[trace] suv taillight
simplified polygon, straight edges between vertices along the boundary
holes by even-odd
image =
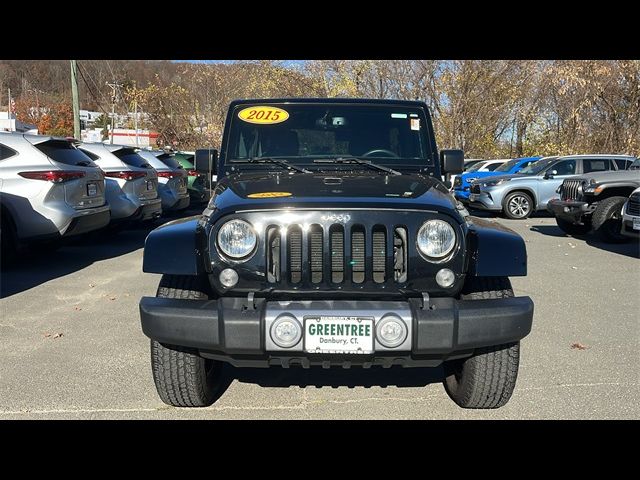
[[[25,178],[38,180],[49,181],[56,183],[60,183],[81,178],[85,176],[85,172],[81,171],[64,171],[38,171],[20,172],[19,175]]]
[[[170,179],[183,176],[183,173],[180,171],[172,171],[174,172],[168,171],[158,171],[158,177],[168,178]]]
[[[107,177],[125,179],[123,180],[130,181],[135,180],[146,176],[146,172],[128,171],[120,171],[118,172],[106,172],[103,174]]]

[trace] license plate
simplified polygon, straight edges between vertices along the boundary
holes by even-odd
[[[374,352],[374,317],[342,316],[310,316],[304,318],[305,329],[304,342],[304,350],[309,353],[337,353],[366,354]]]
[[[633,229],[636,230],[640,230],[640,217],[637,217],[633,218]]]
[[[97,195],[97,185],[93,183],[89,183],[88,185],[87,183],[87,195],[89,196],[93,196]]]
[[[470,194],[469,196],[469,200],[474,201],[478,199],[479,195],[475,194]]]
[[[154,185],[152,181],[147,181],[146,184],[146,189],[149,191],[154,189]]]

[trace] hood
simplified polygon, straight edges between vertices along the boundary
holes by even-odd
[[[504,175],[508,175],[501,172],[484,171],[486,172],[468,172],[461,175],[461,179],[462,183],[468,183],[472,182],[475,178],[483,178],[493,176]]]
[[[456,210],[456,202],[441,182],[431,177],[417,174],[411,175],[389,175],[374,173],[359,172],[350,174],[320,173],[307,174],[297,173],[270,174],[260,173],[240,174],[224,177],[217,185],[210,206],[224,213],[230,213],[237,210],[297,207],[312,208],[371,208],[423,209],[450,213]]]
[[[625,170],[621,171],[617,171],[595,172],[583,174],[575,177],[588,180],[594,179],[598,183],[625,181],[640,181],[640,170]]]

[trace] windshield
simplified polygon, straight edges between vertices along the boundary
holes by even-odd
[[[519,171],[518,174],[530,175],[534,175],[539,173],[558,158],[552,158],[540,160]]]
[[[486,161],[481,161],[483,162],[479,162],[473,165],[468,169],[467,168],[466,172],[474,172],[478,170],[483,167],[486,163]]]
[[[509,171],[517,165],[520,160],[521,159],[514,159],[507,162],[506,162],[494,170],[497,172],[507,172]]]
[[[290,163],[314,165],[314,160],[324,158],[355,157],[389,165],[408,164],[424,166],[434,164],[428,142],[426,120],[422,109],[415,107],[388,105],[376,105],[312,104],[308,103],[256,106],[238,105],[232,116],[227,154],[227,162],[268,157],[285,159]],[[264,169],[265,163],[255,163]]]

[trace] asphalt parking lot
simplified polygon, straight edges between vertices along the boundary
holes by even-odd
[[[142,228],[124,231],[113,237],[94,236],[73,242],[54,252],[33,256],[2,272],[0,290],[0,419],[628,419],[640,417],[640,245],[636,242],[620,245],[605,245],[590,236],[580,239],[564,236],[551,217],[541,216],[522,221],[495,219],[520,233],[527,242],[530,275],[511,279],[517,295],[530,295],[535,302],[534,331],[522,342],[521,362],[516,392],[504,408],[487,411],[462,410],[450,401],[441,385],[441,369],[341,370],[227,369],[228,389],[214,406],[203,409],[178,409],[164,405],[157,396],[150,371],[149,342],[139,327],[138,302],[142,295],[154,295],[160,276],[141,273],[143,245],[148,229]]]

